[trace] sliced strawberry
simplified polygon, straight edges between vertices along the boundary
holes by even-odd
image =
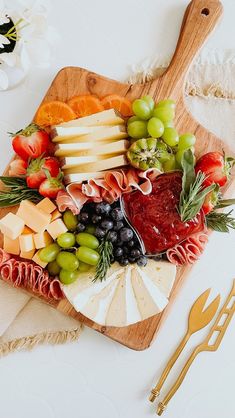
[[[61,171],[57,177],[51,177],[49,173],[47,173],[48,178],[43,181],[40,185],[39,190],[39,192],[42,196],[54,199],[57,197],[58,192],[64,189],[64,184],[63,186],[62,180],[63,176]]]
[[[222,187],[226,184],[228,179],[230,175],[231,169],[234,164],[234,158],[226,158],[222,153],[218,152],[209,152],[201,157],[197,162],[195,169],[196,174],[200,171],[205,174],[206,178],[203,184],[206,187],[214,183]]]
[[[57,177],[60,172],[60,165],[57,159],[53,157],[50,157],[42,158],[41,157],[30,161],[27,171],[27,175],[26,179],[28,187],[33,188],[39,188],[39,187],[43,180],[47,178],[46,170],[50,175],[52,177]]]
[[[23,160],[28,161],[29,158],[36,158],[45,153],[49,147],[50,141],[49,136],[47,132],[43,130],[35,124],[31,124],[24,129],[19,131],[15,134],[11,134],[13,137],[12,145],[14,150],[16,154],[20,156]]]
[[[26,175],[27,163],[27,162],[19,158],[18,158],[14,160],[10,163],[9,174],[9,176],[18,177],[18,176],[22,176]]]

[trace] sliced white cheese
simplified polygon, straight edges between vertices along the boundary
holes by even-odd
[[[105,110],[101,112],[96,113],[89,116],[84,117],[80,118],[67,122],[65,122],[61,124],[54,127],[55,128],[59,127],[57,126],[64,127],[82,127],[99,126],[101,125],[108,126],[124,124],[124,121],[121,117],[119,113],[113,109],[108,109],[110,110]]]
[[[121,125],[116,125],[118,126],[110,126],[112,127],[107,126],[101,127],[86,135],[85,135],[66,137],[56,136],[51,140],[55,143],[74,143],[81,142],[83,143],[88,142],[105,141],[109,142],[121,139],[127,138],[128,136],[125,126]]]
[[[99,172],[93,172],[81,173],[77,173],[65,175],[64,180],[65,184],[69,185],[68,186],[67,189],[69,193],[69,190],[70,184],[75,182],[80,183],[81,183],[90,179],[95,179],[104,178],[105,173],[107,173],[107,171],[101,171]]]
[[[101,128],[95,127],[74,127],[70,126],[68,127],[60,126],[56,126],[58,127],[54,127],[51,132],[51,136],[53,139],[55,138],[63,140],[64,139],[68,139],[71,137],[78,137],[82,135],[86,135],[93,132],[95,130]]]
[[[121,156],[116,156],[111,158],[101,159],[93,163],[82,164],[74,165],[71,167],[67,168],[67,165],[62,166],[62,170],[64,171],[64,175],[80,173],[95,171],[100,171],[107,170],[122,166],[127,165],[127,161],[125,155],[119,155]]]
[[[129,146],[129,140],[119,140],[114,142],[108,143],[99,142],[95,147],[91,142],[82,143],[58,144],[55,150],[55,156],[58,157],[81,156],[98,155],[104,155],[111,154],[113,155],[123,153],[126,151]]]
[[[64,170],[68,169],[82,165],[90,163],[94,163],[100,160],[102,158],[99,156],[95,156],[89,155],[91,156],[85,156],[67,157],[62,159],[63,169]]]
[[[157,314],[163,310],[168,302],[167,296],[172,288],[176,274],[176,270],[172,268],[167,262],[157,262],[149,259],[147,267],[142,268],[135,266],[120,267],[119,263],[114,263],[109,270],[105,281],[95,283],[92,281],[95,273],[94,269],[86,273],[81,273],[78,280],[71,285],[63,286],[63,290],[66,296],[75,309],[93,321],[101,325],[121,327],[130,325]],[[167,286],[164,285],[166,276]]]

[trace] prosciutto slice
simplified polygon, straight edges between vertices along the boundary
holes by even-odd
[[[0,248],[0,275],[3,280],[11,284],[15,287],[19,287],[31,291],[40,296],[42,296],[47,299],[52,299],[59,300],[64,298],[64,295],[60,286],[60,281],[56,278],[51,278],[48,273],[41,266],[37,265],[33,262],[29,261],[23,261],[23,260],[11,257],[12,256]]]
[[[208,236],[207,231],[203,231],[193,235],[181,243],[172,248],[167,251],[167,257],[170,262],[178,266],[180,266],[188,264],[192,264],[197,261],[203,252],[206,245],[208,241]]]
[[[79,212],[79,210],[75,204],[73,199],[72,198],[67,192],[63,190],[58,192],[56,200],[56,203],[60,212],[64,212],[66,209],[70,209],[74,215],[78,214]]]
[[[86,182],[88,183],[71,183],[67,188],[67,193],[64,191],[59,193],[57,200],[57,204],[61,212],[68,208],[72,210],[72,204],[70,208],[71,202],[76,205],[78,212],[86,202],[92,201],[97,203],[102,201],[106,201],[110,204],[119,199],[122,193],[129,192],[135,189],[140,191],[145,195],[150,194],[152,190],[152,186],[151,182],[162,173],[156,169],[150,169],[144,172],[131,169],[127,170],[123,170],[109,171],[104,174],[104,178],[100,179],[91,179]]]

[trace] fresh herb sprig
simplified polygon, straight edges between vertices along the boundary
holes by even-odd
[[[23,200],[27,199],[35,203],[39,202],[42,198],[37,189],[32,189],[28,187],[25,178],[21,177],[1,176],[0,175],[0,179],[6,187],[6,189],[0,191],[0,208],[14,206],[19,204]]]
[[[217,212],[213,211],[206,215],[206,219],[207,227],[218,232],[228,233],[230,228],[235,230],[235,218],[231,216],[233,210],[229,211],[231,212],[225,213]]]
[[[111,242],[105,239],[104,239],[98,248],[98,253],[99,251],[100,257],[98,263],[96,267],[96,273],[94,278],[93,281],[94,282],[98,280],[102,281],[105,280],[106,276],[108,270],[111,265],[111,258],[113,254],[113,246]]]
[[[182,160],[183,175],[182,180],[182,190],[180,195],[179,210],[180,217],[182,222],[186,222],[194,218],[199,212],[204,202],[206,195],[215,189],[216,185],[213,184],[205,188],[203,187],[203,183],[206,177],[202,172],[195,173],[194,164],[194,155],[190,149],[184,152]]]

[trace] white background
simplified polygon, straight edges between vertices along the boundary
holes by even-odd
[[[234,250],[235,246],[235,233],[224,235],[214,233],[204,254],[185,284],[155,342],[150,349],[143,352],[134,352],[107,339],[91,330],[86,329],[77,343],[54,347],[48,346],[40,347],[33,351],[14,354],[0,360],[0,416],[6,418],[146,418],[154,416],[154,408],[147,400],[149,391],[186,329],[186,319],[191,305],[198,295],[208,287],[213,287],[212,296],[220,292],[223,300],[230,289],[235,272]],[[141,62],[145,59],[165,58],[173,52],[187,0],[53,0],[51,22],[61,34],[61,39],[55,50],[53,63],[49,69],[36,71],[19,87],[11,91],[0,93],[0,125],[1,143],[0,162],[3,169],[10,157],[10,142],[5,132],[18,129],[30,121],[39,103],[57,70],[66,65],[78,65],[123,81],[128,76],[130,66]],[[165,413],[165,418],[231,418],[235,416],[234,394],[235,352],[234,319],[217,353],[201,353],[191,368],[181,388],[173,399]],[[224,19],[208,43],[206,47],[224,49],[235,47],[235,0],[223,0],[225,10]],[[203,337],[203,332],[198,336],[193,337],[191,347]],[[190,349],[190,343],[177,368],[176,373]],[[166,389],[172,383],[175,375],[174,372],[167,382]]]

